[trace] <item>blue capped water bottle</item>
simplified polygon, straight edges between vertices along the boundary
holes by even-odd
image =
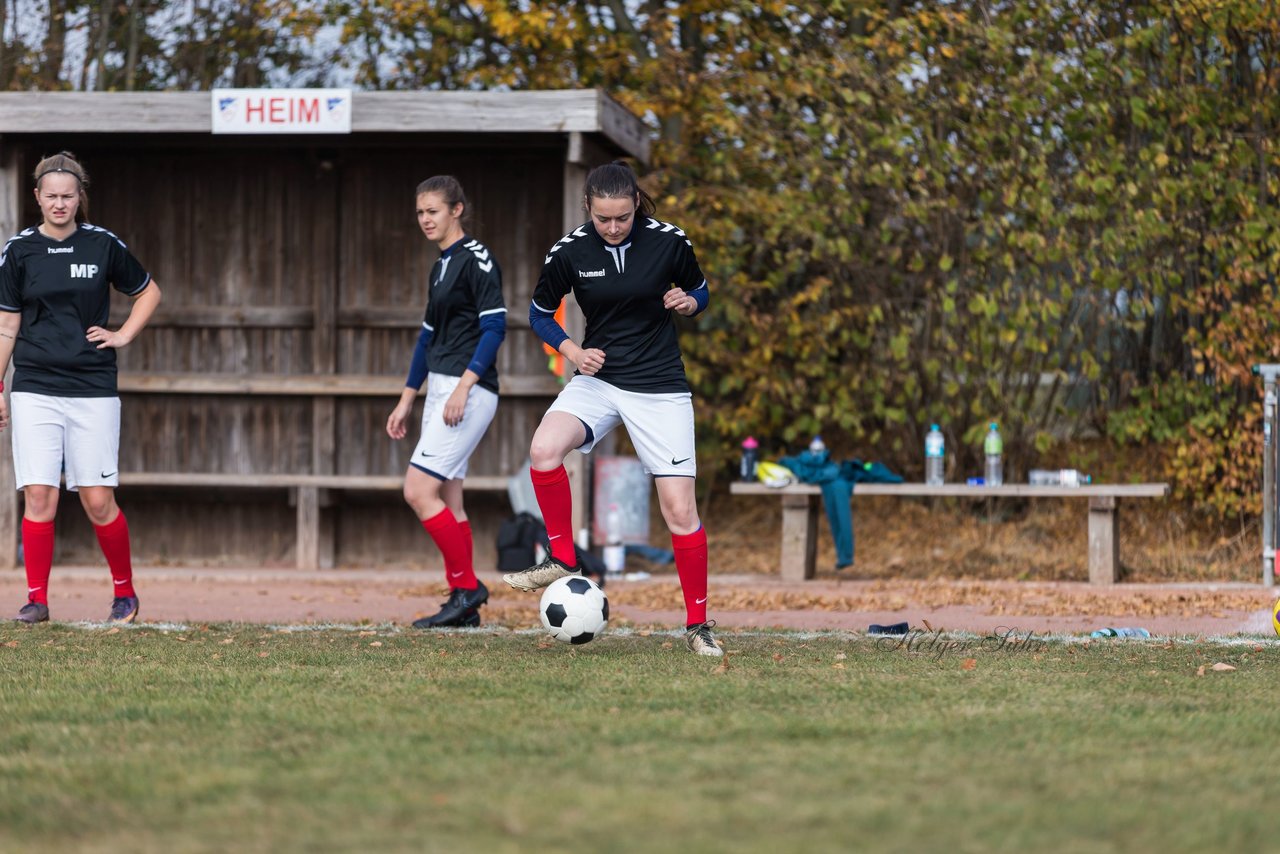
[[[930,429],[925,438],[925,485],[943,485],[945,468],[945,439],[937,424],[932,424]]]

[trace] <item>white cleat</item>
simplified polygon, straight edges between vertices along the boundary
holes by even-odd
[[[723,656],[723,652],[711,631],[715,625],[715,621],[709,621],[692,626],[685,632],[685,642],[688,649],[698,655],[717,657]]]

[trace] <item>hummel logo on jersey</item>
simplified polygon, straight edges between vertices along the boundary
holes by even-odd
[[[578,275],[582,278],[590,278],[603,277],[607,274],[605,270],[601,269],[602,270],[590,271],[585,271],[579,270]]]
[[[75,278],[92,278],[96,277],[99,269],[98,265],[88,264],[70,264],[70,277]]]
[[[67,247],[48,247],[47,250],[48,254],[73,254],[76,248],[69,246]]]

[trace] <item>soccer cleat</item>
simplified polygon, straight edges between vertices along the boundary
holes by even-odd
[[[108,622],[119,624],[133,623],[138,615],[140,603],[138,597],[118,597],[113,600]]]
[[[49,610],[47,604],[30,601],[21,608],[14,620],[18,622],[32,624],[49,621]]]
[[[542,562],[524,571],[504,574],[502,579],[515,589],[526,591],[533,591],[547,586],[558,579],[571,576],[582,576],[580,567],[570,567],[548,554]]]
[[[478,581],[475,590],[453,588],[448,599],[436,614],[413,622],[413,627],[421,629],[432,628],[479,625],[478,608],[486,602],[489,594],[484,584]],[[475,623],[466,622],[474,616]]]
[[[698,655],[717,657],[723,656],[723,652],[716,642],[711,630],[715,625],[715,621],[709,621],[688,627],[685,636],[685,642],[688,649]]]

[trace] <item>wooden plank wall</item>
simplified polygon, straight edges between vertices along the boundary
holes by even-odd
[[[121,372],[141,386],[150,374],[313,375],[327,373],[404,377],[425,306],[427,272],[437,256],[414,222],[414,187],[430,174],[454,173],[470,195],[474,216],[470,232],[490,247],[503,269],[510,330],[498,361],[505,385],[551,387],[551,392],[504,396],[492,427],[472,461],[470,475],[509,475],[526,457],[529,438],[554,393],[526,309],[546,250],[564,231],[565,137],[505,147],[466,145],[425,136],[355,137],[341,148],[307,141],[177,141],[174,138],[74,139],[77,154],[91,174],[91,221],[113,230],[128,244],[164,290],[164,304],[159,317],[138,341],[120,353]],[[402,475],[417,431],[393,443],[383,429],[396,396],[156,392],[124,392],[122,416],[121,471]],[[173,487],[123,487],[118,494],[135,534],[134,555],[139,563],[189,563],[194,565],[293,566],[295,513],[285,489],[175,490]],[[437,567],[440,559],[397,492],[320,495],[323,564]],[[63,493],[56,560],[60,563],[102,563],[91,530],[73,496]],[[509,512],[505,493],[468,493],[467,504],[476,531],[477,561],[492,561],[495,527]],[[41,153],[67,147],[64,140],[23,139],[19,172],[28,174]],[[39,221],[34,204],[24,195],[21,223]],[[112,308],[117,319],[128,310],[127,299]]]

